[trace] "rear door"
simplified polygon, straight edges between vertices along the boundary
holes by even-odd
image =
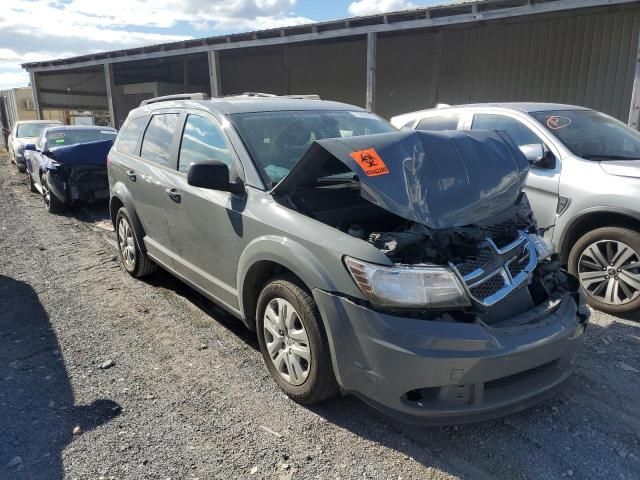
[[[166,209],[170,235],[176,255],[175,259],[176,271],[201,288],[234,309],[238,309],[237,288],[236,282],[237,260],[235,249],[235,236],[241,234],[241,222],[240,211],[243,206],[243,200],[229,193],[190,186],[187,182],[187,172],[190,164],[211,160],[219,160],[227,163],[232,177],[238,172],[239,162],[225,134],[216,119],[207,113],[193,110],[186,115],[178,148],[178,159],[177,168],[167,174]]]
[[[526,180],[525,189],[540,228],[546,228],[555,225],[560,175],[560,164],[557,160],[554,168],[543,168],[531,166]],[[489,112],[477,112],[473,114],[472,129],[493,130],[504,130],[509,134],[518,146],[534,144],[550,145],[537,130],[533,125],[528,123],[525,119],[521,119],[499,113]],[[549,229],[548,238],[552,238],[553,229]],[[558,156],[557,152],[551,152]]]
[[[134,206],[145,233],[144,242],[149,253],[156,259],[173,269],[172,247],[169,235],[165,209],[166,187],[166,175],[175,164],[175,143],[178,138],[178,126],[182,115],[177,111],[158,111],[151,115],[146,124],[147,117],[140,117],[129,122],[139,121],[133,128],[143,128],[144,132],[141,139],[129,153],[121,156],[123,170],[119,176],[126,185],[133,198]],[[126,143],[123,148],[123,139],[119,139],[116,149],[120,154],[127,150]],[[125,142],[127,132],[122,132]],[[135,136],[135,131],[131,131],[131,137]]]

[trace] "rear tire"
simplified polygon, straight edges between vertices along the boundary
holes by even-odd
[[[136,234],[131,220],[125,208],[121,207],[118,212],[116,218],[115,226],[118,248],[118,256],[121,264],[126,271],[135,278],[140,278],[150,274],[157,270],[157,265],[139,247]]]
[[[272,279],[263,289],[258,299],[256,323],[260,348],[271,376],[282,390],[297,403],[308,405],[319,403],[332,397],[339,391],[332,366],[329,345],[322,321],[314,300],[307,290],[292,276]]]
[[[640,309],[640,233],[626,228],[618,227],[605,227],[596,229],[582,236],[575,244],[570,252],[568,262],[569,271],[579,279],[582,287],[586,294],[588,304],[594,308],[613,315],[625,315]]]

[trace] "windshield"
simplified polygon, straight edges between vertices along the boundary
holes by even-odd
[[[114,140],[116,136],[116,131],[108,129],[79,129],[77,130],[55,130],[47,133],[46,138],[46,147],[51,148],[61,146],[66,146],[104,140]]]
[[[44,123],[27,123],[23,124],[19,124],[17,127],[16,136],[17,138],[34,137],[38,137],[44,129],[48,127],[61,125],[58,123],[50,123],[52,124]]]
[[[279,111],[246,113],[230,115],[231,119],[268,186],[273,186],[287,175],[314,141],[323,139],[351,137],[397,131],[392,125],[372,113],[360,111]]]
[[[596,160],[615,160],[640,159],[640,133],[623,123],[597,111],[589,110],[565,110],[563,111],[548,111],[531,113],[534,117],[544,125],[568,148],[575,154],[585,159]]]

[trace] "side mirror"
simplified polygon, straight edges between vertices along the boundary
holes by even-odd
[[[555,157],[552,152],[547,149],[543,144],[528,144],[520,146],[520,149],[532,166],[549,169],[555,168]]]
[[[189,185],[197,187],[233,193],[240,193],[244,191],[244,185],[241,183],[230,183],[229,178],[229,167],[224,163],[217,160],[212,160],[207,162],[191,164],[188,170],[187,177],[187,181]]]
[[[25,144],[24,149],[26,151],[36,151],[36,147],[35,144]]]

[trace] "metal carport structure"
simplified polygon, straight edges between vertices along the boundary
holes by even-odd
[[[24,68],[30,73],[36,107],[41,118],[43,109],[56,108],[108,111],[112,123],[119,127],[129,110],[145,98],[163,94],[203,91],[215,96],[251,91],[285,94],[318,93],[321,97],[364,106],[386,117],[442,103],[521,100],[573,103],[598,109],[637,126],[640,108],[638,56],[640,31],[640,0],[488,0],[451,4],[394,13],[228,35],[24,64]]]

